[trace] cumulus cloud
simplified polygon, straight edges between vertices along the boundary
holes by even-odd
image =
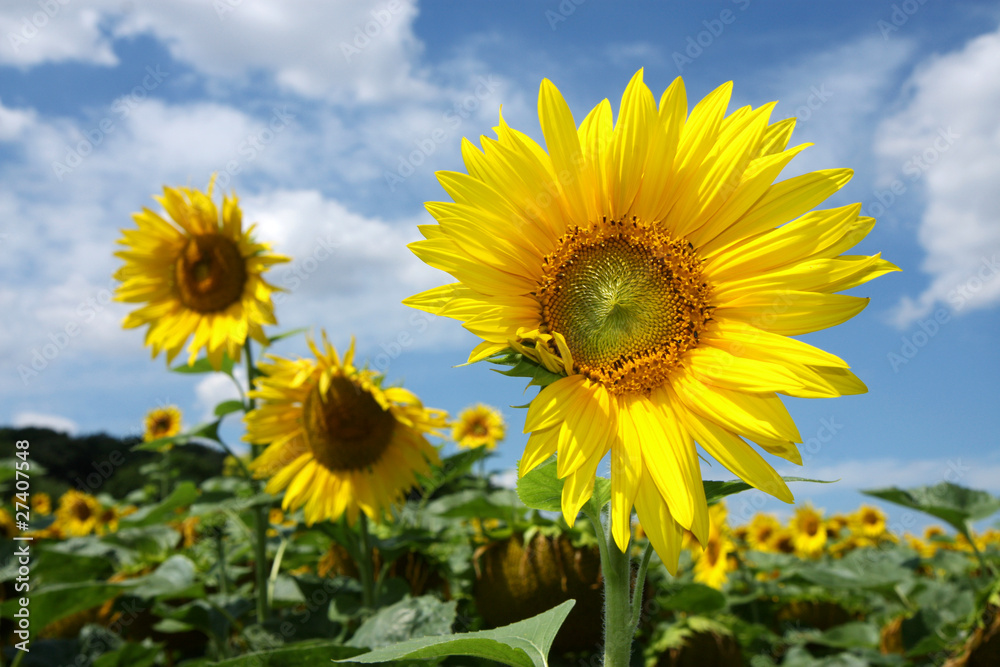
[[[955,311],[989,308],[1000,302],[1000,220],[1000,188],[1000,118],[995,111],[1000,107],[1000,30],[975,38],[958,51],[930,58],[916,70],[907,86],[907,100],[902,109],[879,127],[876,153],[902,172],[903,178],[920,184],[927,202],[916,235],[927,256],[921,267],[930,282],[922,294],[904,297],[894,310],[893,321],[903,328],[943,303]]]
[[[210,373],[197,383],[195,387],[195,393],[198,406],[202,411],[199,421],[210,421],[216,419],[214,412],[215,407],[224,401],[241,399],[240,394],[232,378],[223,373]],[[234,377],[241,387],[246,387],[246,372],[241,368],[234,368]]]
[[[106,66],[116,65],[118,60],[107,37],[101,29],[112,3],[100,0],[85,7],[63,0],[50,0],[46,2],[35,0],[11,0],[0,6],[0,36],[4,37],[0,49],[0,64],[28,67],[42,64],[74,61]]]
[[[56,431],[60,431],[70,435],[75,435],[78,431],[78,424],[73,420],[57,415],[24,411],[14,415],[12,421],[14,428],[25,428],[30,427],[47,428]]]

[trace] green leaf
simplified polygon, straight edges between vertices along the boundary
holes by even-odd
[[[289,645],[279,648],[245,655],[213,664],[217,667],[301,667],[305,665],[313,665],[322,664],[330,660],[349,658],[359,653],[361,649],[345,646],[338,642],[327,640],[310,640]]]
[[[167,444],[187,445],[193,438],[203,438],[217,442],[221,442],[217,431],[221,422],[221,418],[214,421],[195,426],[192,430],[172,436],[156,439],[152,441],[138,443],[132,447],[132,451],[161,451]],[[242,409],[242,402],[239,409]]]
[[[508,370],[490,369],[500,374],[512,377],[524,377],[531,378],[527,386],[535,385],[544,387],[566,376],[550,371],[543,366],[519,353],[508,351],[490,357],[485,360],[498,365],[509,366]]]
[[[340,661],[369,664],[401,659],[435,658],[456,655],[476,657],[491,660],[513,667],[549,667],[548,655],[552,642],[576,601],[569,600],[550,610],[532,618],[496,629],[439,637],[426,637],[412,640],[393,646],[378,649],[366,654]]]
[[[519,476],[517,483],[517,495],[528,508],[544,511],[560,512],[563,481],[556,476],[557,468],[556,456],[553,456],[547,461],[523,476]]]
[[[31,625],[39,631],[50,623],[64,617],[99,605],[130,587],[130,583],[81,582],[77,583],[54,584],[31,591],[30,598]],[[12,618],[16,610],[20,608],[18,598],[11,598],[2,604],[2,617]]]
[[[896,487],[861,491],[867,495],[878,498],[932,515],[946,522],[957,530],[964,533],[967,529],[967,522],[988,518],[1000,509],[1000,499],[984,491],[974,490],[947,482],[943,482],[933,486],[925,486],[908,489],[900,489]]]
[[[828,562],[816,561],[803,562],[798,574],[807,580],[826,588],[880,588],[893,586],[912,577],[912,571],[903,566],[904,554],[888,549],[859,549],[849,553],[840,559]]]
[[[151,667],[155,665],[163,650],[163,646],[147,641],[142,644],[134,643],[125,643],[116,650],[102,654],[94,660],[93,667]]]
[[[719,591],[702,583],[689,583],[672,593],[668,599],[664,602],[663,606],[668,609],[695,614],[705,614],[722,609],[726,604],[726,596]]]
[[[137,578],[128,583],[133,584],[132,594],[146,598],[151,598],[163,595],[181,593],[195,583],[196,566],[191,560],[182,555],[173,555],[165,561],[153,572],[143,577]]]
[[[243,402],[234,398],[233,400],[228,400],[218,404],[214,410],[214,414],[219,417],[221,417],[236,412],[244,410],[245,406]]]
[[[879,628],[872,623],[864,622],[849,622],[834,627],[827,630],[817,637],[811,638],[809,642],[836,648],[848,649],[853,648],[878,648],[880,636]]]
[[[196,360],[194,364],[186,365],[180,365],[170,368],[171,371],[184,374],[197,374],[213,372],[223,372],[231,375],[234,366],[234,362],[228,355],[224,355],[221,366],[219,371],[212,367],[207,357],[203,357]]]
[[[703,482],[706,498],[709,505],[713,505],[725,497],[731,495],[754,488],[750,485],[740,480],[721,481],[711,481],[707,480]],[[836,480],[819,480],[797,477],[781,477],[786,482],[808,482],[828,484]]]
[[[302,333],[309,331],[308,327],[303,327],[290,330],[289,331],[276,334],[267,338],[268,342],[268,346],[280,340]]]
[[[409,598],[387,607],[381,609],[362,624],[346,645],[362,648],[380,648],[415,638],[444,635],[450,632],[456,613],[457,601],[443,602],[432,596],[422,596],[415,598]]]
[[[192,482],[186,481],[179,484],[167,498],[155,505],[145,507],[134,513],[120,520],[120,527],[139,527],[146,526],[161,522],[169,518],[175,518],[174,511],[178,508],[190,505],[198,496],[198,490]]]
[[[445,518],[469,518],[509,520],[514,513],[520,514],[524,511],[520,506],[515,492],[506,489],[493,492],[485,496],[481,490],[470,489],[440,498],[427,505],[426,511],[433,513]]]

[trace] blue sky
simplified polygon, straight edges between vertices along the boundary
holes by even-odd
[[[714,2],[626,3],[573,0],[512,3],[412,2],[326,3],[235,0],[157,2],[16,0],[0,10],[0,423],[53,425],[75,432],[136,433],[148,408],[176,402],[193,425],[230,391],[227,378],[168,374],[162,358],[150,361],[140,331],[120,329],[127,308],[111,302],[114,241],[163,184],[205,187],[211,174],[240,195],[246,219],[259,222],[258,237],[296,260],[270,274],[276,285],[292,288],[277,307],[281,328],[324,327],[338,345],[357,335],[359,353],[434,406],[456,412],[476,401],[502,406],[525,403],[522,384],[478,366],[456,368],[476,341],[454,321],[428,318],[399,304],[404,297],[447,280],[404,248],[429,219],[422,202],[446,198],[433,172],[462,169],[459,140],[490,133],[502,104],[506,121],[542,141],[535,110],[539,82],[547,76],[563,91],[578,121],[605,96],[616,106],[631,75],[641,66],[655,95],[681,74],[693,101],[729,79],[736,83],[730,109],[780,100],[774,117],[798,117],[794,141],[816,143],[788,166],[782,178],[815,169],[848,166],[856,176],[827,206],[859,202],[880,221],[857,252],[879,252],[904,269],[854,291],[873,300],[867,310],[846,324],[805,338],[849,361],[871,390],[868,395],[824,400],[785,399],[803,434],[807,464],[787,473],[843,481],[831,486],[796,486],[797,497],[831,510],[854,509],[862,500],[856,488],[954,481],[1000,493],[997,398],[1000,222],[1000,8],[996,3],[927,1],[814,3]],[[504,407],[512,432],[491,467],[511,469],[523,448],[523,411]],[[300,340],[277,345],[280,354],[305,352]],[[732,478],[716,464],[705,477]],[[756,504],[769,512],[784,509],[774,500]],[[232,441],[240,436],[235,423],[224,431]]]

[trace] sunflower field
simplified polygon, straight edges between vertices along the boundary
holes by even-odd
[[[454,280],[404,299],[413,309],[458,320],[479,339],[466,358],[535,388],[522,409],[527,442],[509,489],[486,472],[485,461],[508,435],[501,412],[479,402],[452,418],[359,357],[354,337],[313,330],[279,331],[272,267],[289,262],[247,223],[235,193],[217,200],[215,176],[204,189],[164,186],[158,209],[143,208],[118,238],[115,300],[131,309],[121,326],[144,331],[144,345],[174,373],[231,378],[240,397],[220,402],[208,422],[186,429],[175,405],[150,409],[136,451],[149,458],[122,498],[72,487],[56,496],[30,490],[45,473],[20,435],[0,470],[3,497],[0,635],[11,667],[78,666],[375,664],[680,666],[1000,665],[1000,530],[980,528],[1000,510],[1000,497],[945,481],[933,486],[871,489],[865,493],[941,522],[918,535],[895,529],[877,506],[829,516],[805,503],[783,515],[744,511],[734,496],[752,489],[791,505],[794,486],[831,481],[781,476],[761,452],[802,466],[801,436],[782,397],[827,398],[864,394],[868,389],[844,359],[794,337],[840,325],[866,308],[869,298],[841,293],[900,269],[880,255],[847,255],[876,224],[857,204],[816,210],[851,179],[850,169],[816,170],[776,182],[779,172],[808,145],[789,146],[795,119],[771,120],[774,103],[727,112],[734,85],[723,84],[692,105],[680,76],[656,99],[639,69],[626,85],[617,114],[606,99],[577,122],[561,92],[546,78],[539,87],[538,112],[545,148],[500,118],[495,137],[461,143],[466,171],[437,173],[450,201],[426,203],[435,223],[422,225],[412,254]],[[214,474],[193,480],[179,473],[181,455],[195,447],[227,458]],[[299,335],[307,355],[283,357],[271,345]],[[701,463],[709,456],[727,470],[726,479],[705,481]],[[220,435],[237,424],[241,444]]]

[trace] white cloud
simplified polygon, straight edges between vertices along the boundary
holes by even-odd
[[[857,166],[862,156],[867,160],[871,126],[875,115],[896,91],[896,78],[900,69],[909,61],[915,44],[904,39],[885,40],[873,35],[817,53],[792,64],[782,65],[769,75],[764,87],[779,100],[774,118],[797,117],[797,122],[791,145],[809,142],[816,143],[795,159],[784,173],[785,177],[813,170],[847,166]]]
[[[47,428],[56,431],[62,431],[69,435],[75,435],[78,430],[78,424],[72,420],[58,415],[30,412],[25,411],[15,414],[12,420],[14,428],[25,428],[30,427]]]
[[[955,310],[988,308],[1000,301],[1000,266],[996,265],[1000,249],[1000,139],[1000,71],[1000,30],[971,40],[961,50],[929,59],[917,70],[908,84],[908,99],[902,110],[884,122],[879,130],[876,152],[907,180],[906,187],[921,187],[927,201],[916,235],[927,256],[921,269],[930,276],[930,285],[919,295],[902,299],[895,311],[893,321],[901,328],[930,313],[936,305],[944,303]]]
[[[241,398],[240,394],[232,378],[223,373],[210,373],[197,383],[195,387],[195,393],[197,400],[197,405],[202,411],[199,421],[210,421],[215,419],[214,410],[217,405],[227,400],[237,400]],[[246,372],[241,368],[234,368],[234,376],[241,387],[246,387]]]
[[[16,141],[22,138],[29,129],[34,124],[36,115],[32,110],[23,110],[5,107],[0,98],[0,141]]]
[[[89,3],[90,7],[83,7],[78,3],[67,0],[6,0],[0,10],[0,35],[4,41],[0,45],[0,64],[28,67],[46,63],[75,61],[107,66],[117,65],[118,60],[107,37],[102,32],[102,24],[107,18],[106,12],[114,5],[106,0]]]

